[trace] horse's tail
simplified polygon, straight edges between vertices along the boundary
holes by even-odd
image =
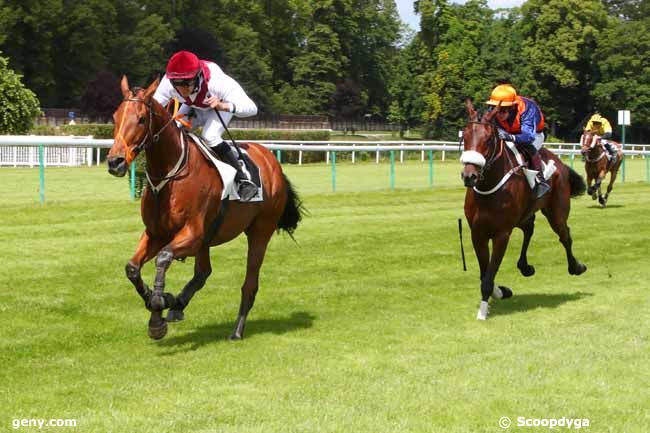
[[[294,189],[291,183],[283,172],[283,177],[287,190],[287,200],[285,207],[278,223],[278,230],[285,230],[293,239],[293,233],[305,213],[305,209],[298,195]]]
[[[587,187],[586,183],[583,177],[581,176],[575,171],[572,168],[568,167],[569,175],[570,193],[571,197],[576,197],[585,194]]]

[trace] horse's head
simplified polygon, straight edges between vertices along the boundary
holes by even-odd
[[[159,83],[159,78],[150,84],[147,89],[137,88],[133,90],[129,89],[128,81],[125,75],[121,81],[121,89],[124,99],[113,114],[114,126],[114,142],[109,152],[107,160],[109,173],[115,176],[121,177],[125,175],[128,166],[151,140],[153,136],[152,129],[154,111],[152,106],[153,102],[153,95]]]
[[[580,140],[581,148],[581,153],[584,155],[588,154],[591,150],[596,148],[600,137],[596,133],[596,132],[585,129],[582,135]]]
[[[463,132],[463,138],[464,148],[460,160],[464,167],[461,176],[466,187],[474,187],[482,177],[484,172],[497,157],[497,149],[499,141],[496,126],[491,122],[498,111],[498,108],[484,114],[479,122],[478,118],[478,114],[469,98],[465,102],[469,117],[469,121],[466,125]]]

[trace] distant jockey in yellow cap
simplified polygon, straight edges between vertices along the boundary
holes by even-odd
[[[610,122],[605,117],[598,113],[594,113],[587,123],[585,130],[596,133],[600,138],[600,142],[610,155],[611,165],[617,162],[617,149],[608,142],[612,137],[612,128]]]

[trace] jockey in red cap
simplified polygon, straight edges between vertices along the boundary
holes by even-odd
[[[221,136],[225,129],[215,111],[219,111],[226,126],[234,115],[238,117],[249,117],[257,114],[257,107],[235,80],[223,72],[219,66],[212,62],[199,59],[195,54],[188,51],[180,51],[173,54],[167,65],[166,72],[153,97],[164,107],[173,97],[183,103],[178,114],[191,114],[194,118],[193,127],[203,126],[202,136],[218,156],[237,170],[235,179],[239,186],[239,195],[242,201],[250,201],[257,193],[257,187],[252,183],[244,172],[239,162],[239,154],[235,148],[224,141]]]

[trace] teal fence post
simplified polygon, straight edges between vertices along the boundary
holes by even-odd
[[[646,163],[646,182],[650,183],[650,155],[646,155],[645,157]]]
[[[331,155],[332,185],[332,191],[336,193],[336,152],[334,151],[330,151]]]
[[[433,160],[433,151],[429,149],[428,153],[429,159],[429,184],[432,188],[433,184],[434,169]]]
[[[276,151],[276,157],[279,162],[282,163],[281,150],[279,149],[277,150]]]
[[[571,152],[570,159],[570,166],[573,170],[574,166],[574,161],[575,155],[572,153]]]
[[[621,182],[623,183],[625,182],[626,172],[625,154],[623,153],[622,170],[622,177]],[[622,125],[622,144],[623,152],[624,152],[625,146],[625,125]]]
[[[390,152],[390,190],[392,191],[394,190],[395,182],[395,159],[394,152],[392,149]]]
[[[39,144],[39,188],[40,202],[42,205],[45,201],[45,189],[44,168],[44,163],[45,165],[44,156],[44,146]]]
[[[136,168],[136,164],[135,159],[131,162],[130,167],[130,194],[131,200],[135,200],[136,196],[135,191],[135,186]]]

